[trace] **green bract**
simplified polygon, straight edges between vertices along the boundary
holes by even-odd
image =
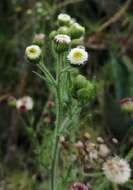
[[[79,89],[87,86],[87,80],[84,76],[79,74],[76,78],[75,83],[76,88]]]
[[[88,80],[83,76],[82,75],[78,75],[75,79],[73,83],[72,90],[72,94],[74,98],[78,99],[78,101],[85,102],[89,100],[93,99],[95,93],[95,89],[93,83]]]
[[[55,51],[58,53],[62,53],[68,50],[69,47],[68,44],[62,43],[62,44],[54,42],[56,43],[54,43]]]
[[[59,33],[57,34],[64,34],[69,35],[69,28],[67,26],[63,26],[59,28],[57,32]]]

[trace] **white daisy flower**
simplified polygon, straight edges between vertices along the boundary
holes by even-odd
[[[68,14],[62,13],[58,15],[58,20],[61,25],[64,24],[68,24],[71,20],[71,18]]]
[[[69,51],[68,57],[67,57],[71,64],[78,65],[84,64],[88,59],[88,54],[85,50],[85,49],[78,47],[76,48],[71,49],[70,53]]]
[[[71,38],[67,35],[61,34],[59,34],[55,36],[55,41],[59,43],[61,43],[70,44],[71,40]]]
[[[119,184],[123,184],[128,181],[131,175],[131,169],[127,161],[118,157],[114,157],[114,158],[107,160],[103,165],[103,169],[104,173],[108,180],[109,180],[114,183]]]
[[[17,109],[21,112],[25,112],[33,109],[34,104],[33,99],[29,96],[25,96],[21,98],[16,101],[16,105]]]
[[[41,50],[39,46],[35,45],[30,45],[32,46],[28,46],[25,51],[25,53],[28,59],[31,60],[36,60],[40,57],[41,53]]]

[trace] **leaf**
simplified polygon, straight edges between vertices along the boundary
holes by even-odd
[[[42,75],[38,73],[35,71],[32,72],[35,73],[38,77],[42,79],[48,83],[52,84],[51,83],[47,78],[46,78]]]
[[[116,99],[119,100],[122,98],[126,97],[127,95],[128,97],[127,88],[127,78],[128,74],[127,70],[125,66],[121,60],[120,58],[113,54],[111,55],[111,59],[110,61],[112,65],[113,76],[115,88]]]
[[[38,66],[39,68],[45,76],[48,82],[49,81],[55,88],[56,86],[56,82],[52,75],[51,74],[44,65],[40,64]]]

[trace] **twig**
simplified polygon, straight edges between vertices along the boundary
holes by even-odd
[[[108,20],[104,23],[98,28],[97,29],[94,33],[91,34],[86,43],[86,46],[91,48],[94,49],[106,49],[106,45],[103,39],[102,32],[108,27],[112,24],[116,22],[125,14],[128,9],[131,2],[131,0],[127,0],[127,1],[113,16]]]
[[[131,0],[127,0],[127,1],[120,9],[117,13],[114,14],[116,15],[114,15],[107,21],[97,29],[97,32],[101,32],[111,25],[112,24],[119,20],[126,12],[128,9],[131,2]]]

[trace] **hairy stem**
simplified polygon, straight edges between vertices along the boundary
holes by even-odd
[[[53,152],[52,156],[51,171],[51,190],[57,190],[57,176],[58,164],[59,148],[59,130],[61,125],[62,115],[62,109],[61,92],[61,86],[60,75],[62,68],[61,54],[60,56],[59,54],[58,59],[56,71],[56,81],[57,85],[56,92],[56,122],[54,135]]]

